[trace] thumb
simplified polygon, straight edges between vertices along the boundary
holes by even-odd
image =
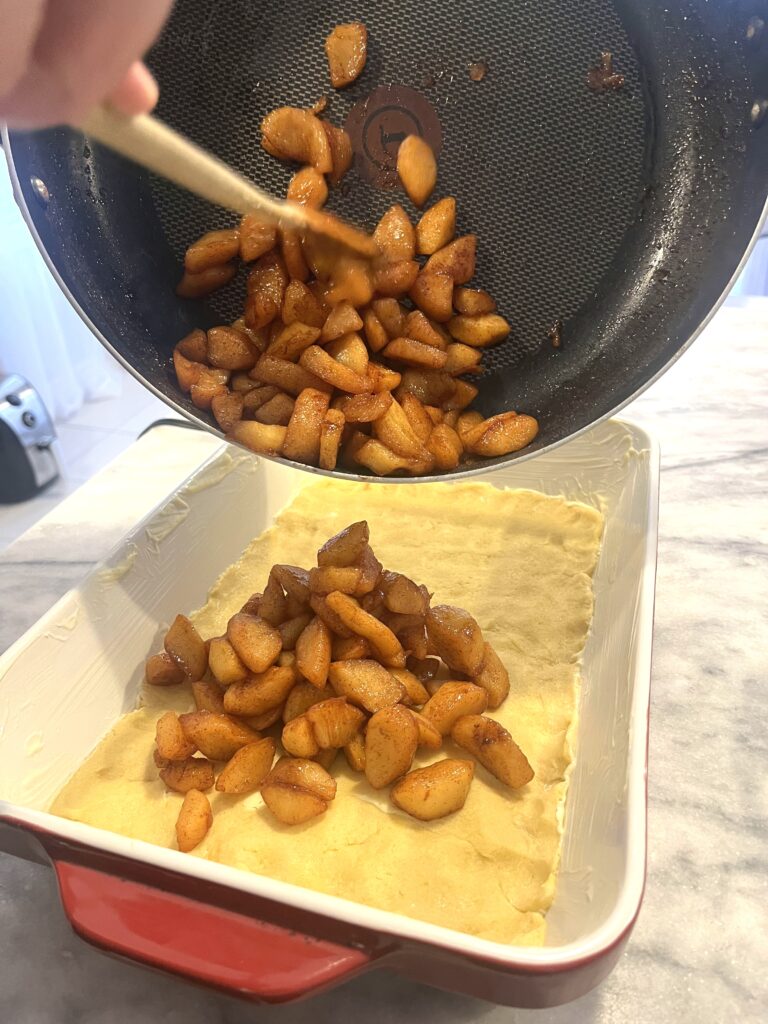
[[[136,61],[129,68],[122,80],[108,98],[111,105],[121,113],[130,116],[150,112],[156,105],[159,95],[157,82],[146,66],[141,61]]]

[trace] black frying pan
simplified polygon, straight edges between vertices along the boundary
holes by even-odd
[[[273,192],[283,193],[292,171],[259,148],[259,120],[276,105],[307,106],[327,93],[331,121],[356,125],[356,165],[331,198],[329,207],[368,227],[396,200],[417,216],[401,192],[388,190],[389,169],[403,132],[422,131],[440,151],[437,195],[458,197],[459,231],[479,234],[478,282],[492,293],[515,330],[511,339],[488,354],[478,407],[487,413],[513,408],[537,416],[542,430],[533,445],[517,455],[482,463],[480,468],[543,451],[615,412],[657,377],[688,345],[724,294],[760,225],[766,195],[768,148],[768,1],[717,0],[570,0],[454,0],[315,1],[181,0],[148,60],[161,82],[160,116]],[[233,223],[231,217],[63,128],[32,135],[16,133],[5,139],[20,196],[50,264],[81,315],[105,345],[155,392],[194,419],[212,425],[177,389],[169,358],[173,344],[193,327],[232,321],[242,310],[243,278],[206,302],[182,301],[174,293],[185,247],[205,230]],[[362,19],[370,31],[366,72],[351,88],[335,94],[329,87],[322,40],[334,24]],[[603,51],[609,51],[625,85],[617,91],[593,92],[585,79]],[[561,346],[555,349],[547,332],[555,320],[562,320]],[[488,64],[482,82],[470,79],[469,64]]]

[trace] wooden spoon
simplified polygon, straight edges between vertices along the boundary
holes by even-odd
[[[297,204],[278,200],[259,188],[233,169],[151,115],[124,116],[105,106],[100,106],[91,113],[82,128],[87,135],[154,172],[197,194],[208,201],[242,214],[256,212],[277,226],[316,236],[332,246],[366,258],[374,258],[379,250],[371,237],[332,215]]]

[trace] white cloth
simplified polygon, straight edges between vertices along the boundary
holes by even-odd
[[[0,151],[0,374],[14,372],[26,377],[38,392],[55,420],[62,421],[75,413],[85,401],[113,397],[120,394],[120,371],[118,365],[92,334],[72,308],[45,264],[15,202],[5,159]]]

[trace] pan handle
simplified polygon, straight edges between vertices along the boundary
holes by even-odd
[[[117,953],[144,964],[261,1001],[281,1003],[335,984],[363,970],[372,962],[369,953],[314,938],[179,895],[56,858],[54,865],[65,911],[75,931],[87,941],[111,953]]]

